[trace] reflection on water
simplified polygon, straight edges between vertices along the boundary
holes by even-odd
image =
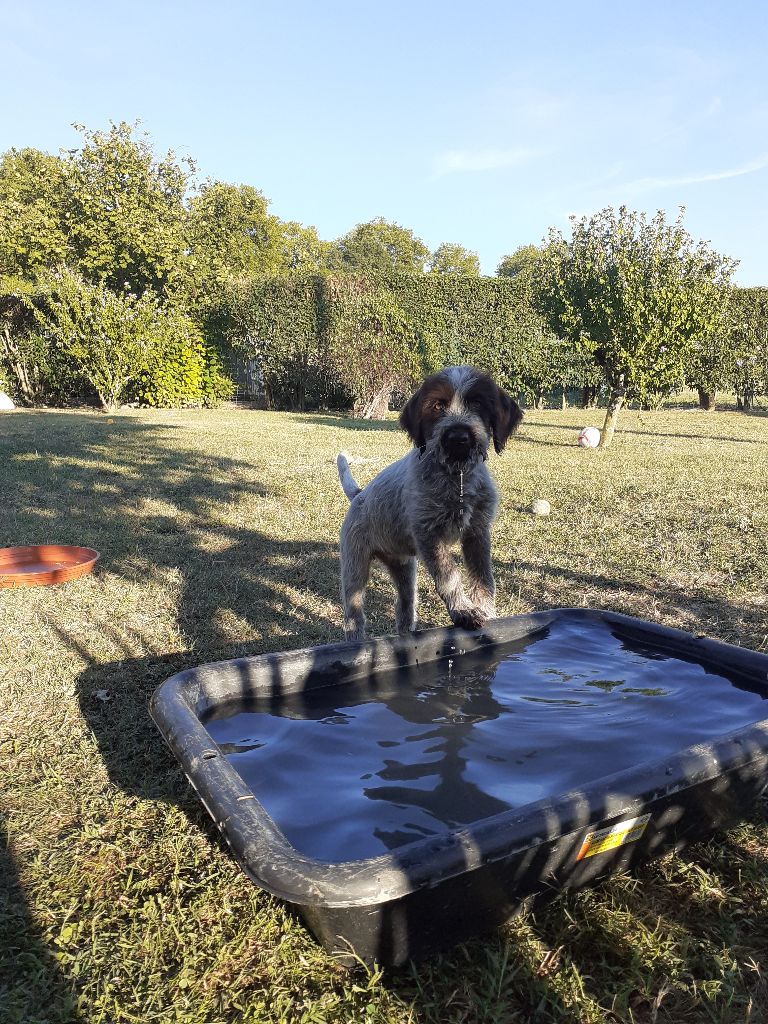
[[[369,857],[536,800],[568,791],[596,779],[766,718],[765,696],[693,662],[672,657],[615,633],[600,621],[562,619],[534,636],[496,651],[464,656],[394,676],[295,695],[276,701],[219,707],[204,724],[296,850],[330,863]]]

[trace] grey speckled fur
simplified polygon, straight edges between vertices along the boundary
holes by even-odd
[[[495,586],[491,562],[490,529],[499,499],[485,462],[492,437],[499,452],[522,415],[515,403],[486,377],[469,367],[453,367],[429,378],[408,405],[416,409],[416,425],[421,428],[419,401],[425,388],[437,388],[445,397],[434,421],[430,420],[426,442],[383,470],[363,490],[355,483],[343,452],[337,460],[341,484],[352,501],[341,530],[341,584],[345,634],[349,640],[365,638],[364,594],[374,557],[388,569],[397,592],[396,627],[400,634],[416,629],[416,558],[420,559],[429,572],[454,624],[467,628],[478,628],[495,615]],[[468,429],[472,446],[460,462],[451,457],[446,434],[457,426]],[[450,546],[460,542],[469,579],[466,590]],[[489,399],[484,411],[466,395],[480,394],[496,400],[496,408]],[[422,439],[412,424],[414,413],[404,424],[417,442]]]

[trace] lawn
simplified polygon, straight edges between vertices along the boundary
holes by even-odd
[[[341,639],[336,536],[347,504],[336,478],[335,453],[343,447],[361,459],[353,468],[361,483],[407,449],[394,421],[364,424],[320,414],[290,415],[229,408],[216,411],[93,413],[18,410],[0,418],[0,546],[55,541],[93,546],[103,554],[95,575],[62,586],[0,591],[0,796],[5,834],[0,871],[0,1019],[4,1022],[350,1022],[483,1022],[755,1022],[768,1020],[768,825],[762,812],[728,833],[515,919],[504,928],[421,965],[389,975],[370,969],[345,970],[319,948],[284,906],[241,876],[147,715],[148,697],[161,681],[184,666]],[[768,416],[683,409],[624,414],[612,449],[585,452],[574,445],[577,429],[601,416],[576,410],[532,411],[502,457],[490,460],[503,497],[493,536],[500,615],[569,604],[610,608],[763,650],[768,649]],[[388,581],[380,575],[373,580],[368,608],[371,633],[390,633],[394,616]],[[420,576],[422,624],[445,625],[446,613]],[[537,496],[552,503],[550,517],[534,517],[526,509]]]

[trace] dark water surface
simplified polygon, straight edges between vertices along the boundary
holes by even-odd
[[[750,690],[746,684],[625,637],[598,621],[563,619],[537,634],[493,652],[469,655],[401,674],[266,701],[218,707],[203,724],[293,846],[301,852],[329,863],[371,857],[428,836],[579,787],[592,780],[661,757],[768,717],[764,691]]]

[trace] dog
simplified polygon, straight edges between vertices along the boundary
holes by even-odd
[[[337,464],[341,486],[351,503],[340,532],[341,591],[346,639],[365,639],[364,595],[373,559],[381,561],[390,574],[397,592],[396,627],[399,634],[415,631],[417,607],[416,578],[417,557],[427,569],[454,625],[467,629],[478,629],[495,616],[495,585],[491,560],[490,528],[499,498],[485,463],[491,441],[499,455],[524,416],[518,404],[487,375],[469,366],[450,367],[428,377],[406,404],[399,421],[415,445],[405,457],[385,468],[363,489],[354,481],[345,452],[338,455]],[[450,545],[460,541],[470,585],[465,591]]]

